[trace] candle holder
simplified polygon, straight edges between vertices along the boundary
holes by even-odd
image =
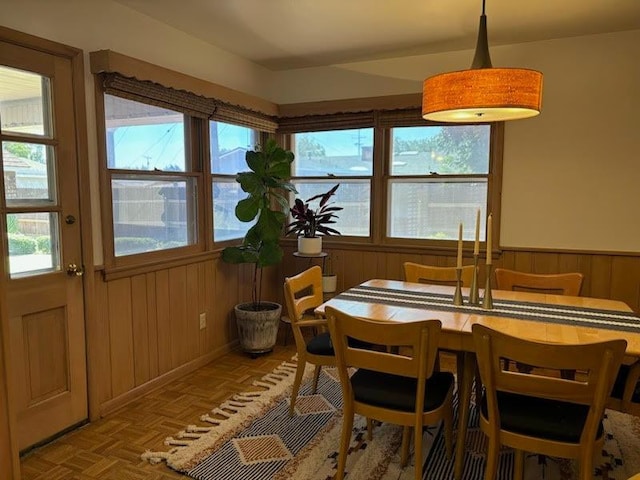
[[[474,256],[474,265],[472,281],[470,290],[469,299],[469,304],[474,305],[479,305],[480,303],[479,291],[478,280],[478,268],[479,254],[474,253],[473,258]]]
[[[493,307],[491,288],[491,277],[492,265],[488,264],[486,267],[486,280],[482,305],[482,309],[492,309]]]
[[[462,268],[458,267],[456,269],[456,284],[455,291],[453,299],[453,305],[458,306],[463,305],[463,299],[461,289],[461,284],[462,284],[461,280]]]

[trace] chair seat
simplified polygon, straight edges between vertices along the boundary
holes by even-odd
[[[311,354],[317,355],[334,356],[334,350],[331,341],[329,332],[325,332],[315,336],[307,342],[307,351]]]
[[[497,392],[498,408],[500,412],[500,425],[502,430],[545,439],[555,441],[574,443],[579,443],[581,434],[590,408],[584,405],[504,392]],[[481,415],[487,420],[487,403],[486,395],[482,397],[481,408]],[[603,427],[601,422],[597,434],[598,439],[603,435]]]
[[[363,369],[359,369],[351,378],[355,400],[360,402],[391,409],[410,412],[415,411],[415,398],[417,382],[416,378],[410,378]],[[434,372],[433,376],[426,380],[425,395],[425,404],[424,411],[431,411],[441,406],[445,401],[448,392],[454,382],[454,375],[449,372]]]
[[[621,366],[615,382],[613,388],[611,395],[613,398],[622,399],[624,391],[624,389],[631,367],[623,364]],[[635,403],[640,403],[640,383],[639,381],[630,400]]]

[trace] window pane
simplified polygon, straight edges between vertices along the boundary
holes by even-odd
[[[107,154],[107,167],[114,169],[177,171],[186,172],[184,115],[178,112],[105,94],[105,115]]]
[[[458,240],[458,226],[461,221],[464,225],[463,240],[475,240],[476,209],[481,209],[480,237],[484,240],[487,197],[487,181],[477,179],[465,181],[405,181],[397,180],[390,182],[390,215],[387,234],[391,237],[402,238]]]
[[[361,236],[368,237],[370,233],[370,207],[371,189],[369,180],[357,180],[341,181],[330,180],[332,181],[294,182],[298,193],[297,197],[305,200],[319,194],[325,193],[337,183],[341,184],[331,200],[337,207],[343,207],[342,211],[337,212],[338,218],[335,225],[329,225],[337,230],[344,236]],[[309,206],[313,209],[318,207],[317,201]]]
[[[338,176],[371,176],[373,172],[373,128],[368,128],[359,129],[298,133],[294,135],[294,151],[295,155],[294,170],[294,176],[326,176],[330,174]]]
[[[49,203],[55,202],[55,187],[53,167],[53,149],[44,145],[16,142],[2,142],[2,154],[4,174],[5,197],[8,204],[15,205],[25,203],[30,203],[34,200],[43,200]]]
[[[210,146],[211,170],[213,174],[229,174],[234,175],[239,172],[248,170],[245,159],[245,155],[248,150],[254,149],[258,138],[258,132],[249,128],[221,122],[210,121]]]
[[[30,213],[8,214],[6,218],[7,224],[7,232],[9,251],[9,271],[11,276],[18,274],[42,273],[44,271],[60,270],[58,232],[58,214],[43,212],[41,213]]]
[[[391,175],[465,174],[487,174],[489,163],[490,125],[463,125],[456,126],[401,127],[392,129],[392,142]]]
[[[120,256],[193,245],[196,241],[195,214],[195,181],[191,179],[156,179],[150,180],[119,178],[113,178],[112,183],[114,239],[115,255]]]
[[[13,133],[52,137],[50,94],[50,82],[48,78],[33,73],[7,67],[0,65],[0,129],[5,133]]]
[[[243,238],[247,231],[256,222],[241,222],[235,215],[235,208],[238,201],[246,197],[247,193],[243,191],[234,179],[229,181],[215,181],[212,183],[213,199],[213,212],[214,228],[213,237],[216,242],[224,241],[234,239]]]

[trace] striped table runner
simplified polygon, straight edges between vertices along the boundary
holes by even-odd
[[[637,333],[640,333],[640,318],[631,312],[624,312],[558,305],[521,302],[494,299],[491,315],[550,323],[574,325]],[[471,314],[478,313],[486,315],[487,311],[480,307],[466,304],[462,306],[453,306],[451,295],[375,287],[359,286],[346,291],[333,298],[340,300],[344,300],[373,303],[419,309],[450,311],[456,311]]]

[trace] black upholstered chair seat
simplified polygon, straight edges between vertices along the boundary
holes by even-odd
[[[357,401],[386,408],[410,412],[415,410],[415,406],[417,379],[377,372],[364,369],[360,369],[352,376],[351,381],[355,399]],[[455,380],[451,372],[434,372],[431,378],[426,380],[425,395],[425,411],[430,411],[436,409],[444,403],[447,393]]]
[[[624,391],[625,384],[627,380],[630,370],[630,365],[621,365],[621,366],[614,385],[611,396],[618,399],[622,399]],[[640,382],[638,382],[631,398],[632,402],[636,403],[640,403]]]
[[[528,396],[498,391],[497,395],[501,429],[512,432],[561,442],[579,443],[581,434],[589,411],[589,407],[572,403]],[[483,396],[481,404],[481,414],[486,420],[487,416],[487,405],[486,396]],[[602,422],[598,430],[597,437],[601,438],[603,431]]]
[[[329,332],[325,332],[320,334],[313,337],[307,344],[307,350],[310,354],[332,356],[334,355],[334,350],[331,341]]]

